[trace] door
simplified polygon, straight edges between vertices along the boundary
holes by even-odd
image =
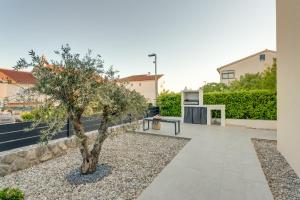
[[[192,113],[193,119],[193,124],[201,124],[201,108],[199,107],[194,107],[192,110],[193,115]]]
[[[207,107],[201,107],[199,108],[200,110],[199,109],[200,116],[200,124],[207,124]]]
[[[184,107],[184,123],[193,123],[193,108],[191,107]]]

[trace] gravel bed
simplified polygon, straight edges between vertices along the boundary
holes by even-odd
[[[263,170],[268,182],[271,191],[275,200],[300,200],[300,179],[294,171],[290,166],[286,160],[280,153],[276,148],[277,142],[274,140],[256,139],[252,139],[257,154],[261,164]]]
[[[107,139],[104,144],[100,158],[99,173],[100,177],[87,177],[84,184],[81,179],[76,179],[76,174],[81,162],[81,157],[78,149],[70,151],[64,156],[42,163],[38,165],[0,178],[0,188],[7,187],[18,187],[25,192],[26,199],[36,199],[40,200],[47,199],[70,199],[74,200],[79,199],[136,199],[141,192],[146,188],[161,171],[175,156],[184,146],[189,140],[184,139],[169,137],[156,136],[148,134],[126,133],[120,135],[113,139]]]

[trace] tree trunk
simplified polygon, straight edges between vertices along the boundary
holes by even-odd
[[[103,143],[107,137],[106,130],[107,132],[108,122],[105,118],[101,122],[101,124],[98,130],[98,135],[91,151],[89,152],[85,152],[82,154],[83,158],[83,162],[81,166],[81,174],[90,174],[95,172],[99,161],[99,157],[102,147]]]
[[[96,155],[91,152],[87,152],[82,155],[83,157],[83,161],[80,168],[81,174],[91,174],[95,172],[98,164],[99,155],[100,154]]]
[[[95,172],[98,164],[100,152],[102,147],[103,142],[104,142],[107,137],[106,131],[107,131],[108,124],[108,120],[104,117],[98,130],[98,135],[91,151],[89,150],[88,139],[87,137],[84,133],[84,129],[82,124],[80,120],[76,120],[76,119],[73,121],[74,125],[73,124],[77,137],[79,138],[80,144],[80,150],[82,157],[83,160],[80,168],[81,174],[90,174]]]
[[[103,118],[100,124],[100,126],[98,130],[98,134],[92,149],[90,152],[88,142],[88,138],[85,134],[83,126],[79,117],[75,118],[76,119],[72,118],[73,124],[76,134],[76,135],[79,139],[80,143],[80,150],[82,157],[83,161],[80,168],[81,174],[91,174],[95,172],[98,164],[100,152],[102,147],[103,142],[104,142],[107,137],[108,120],[107,114],[104,113]]]
[[[81,116],[73,117],[72,115],[71,119],[73,123],[73,128],[74,126],[75,133],[78,138],[80,142],[80,152],[82,156],[83,161],[81,166],[80,169],[81,173],[84,174],[93,173],[96,169],[96,167],[95,166],[93,170],[92,164],[93,162],[93,158],[89,151],[88,143],[88,139],[86,135],[85,134],[84,128],[81,122]]]

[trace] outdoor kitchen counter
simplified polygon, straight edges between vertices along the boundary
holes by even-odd
[[[207,108],[207,125],[211,125],[211,111],[214,110],[220,110],[221,112],[221,126],[225,126],[225,105],[183,105],[183,111],[185,107],[194,107]],[[183,120],[184,116],[185,115],[182,115],[182,121],[185,121]]]

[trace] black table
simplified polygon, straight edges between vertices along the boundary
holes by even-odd
[[[153,117],[146,117],[148,118],[144,118],[143,121],[143,129],[144,131],[149,130],[149,126],[150,120],[153,124],[153,121],[157,121],[156,120],[160,122],[171,123],[173,123],[175,127],[175,135],[179,134],[180,132],[180,120],[174,119],[163,119],[165,118],[157,119],[153,119]],[[145,128],[145,123],[147,120],[147,128]]]

